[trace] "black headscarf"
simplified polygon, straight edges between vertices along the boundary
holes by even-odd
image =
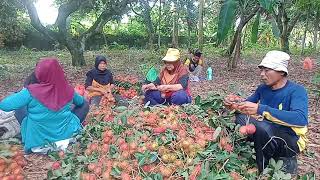
[[[31,72],[33,73],[29,75],[26,79],[24,83],[24,87],[26,88],[28,86],[32,84],[35,84],[39,83],[38,80],[35,75],[35,72]]]
[[[100,55],[96,57],[95,62],[95,67],[86,74],[87,78],[86,80],[85,87],[91,86],[92,85],[92,81],[94,80],[98,83],[102,85],[113,84],[113,78],[112,73],[108,70],[107,69],[103,71],[99,70],[98,67],[101,62],[103,62],[107,63],[107,61],[106,57]]]

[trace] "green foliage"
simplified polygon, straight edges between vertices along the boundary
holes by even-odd
[[[252,43],[256,43],[258,38],[259,28],[259,27],[261,16],[259,12],[256,16],[256,18],[252,27],[251,41]]]
[[[316,176],[314,172],[309,172],[311,173],[307,173],[303,175],[298,175],[298,178],[296,179],[301,180],[316,180]]]
[[[278,180],[290,180],[292,175],[284,173],[281,169],[283,165],[283,161],[280,161],[282,160],[276,162],[274,159],[271,159],[270,162],[269,167],[264,170],[263,175],[271,179]]]
[[[272,7],[273,3],[273,0],[259,0],[261,7],[262,7],[269,12],[272,12],[272,8],[274,7]]]
[[[0,78],[2,79],[6,76],[8,68],[7,67],[7,66],[0,64]]]
[[[7,44],[11,44],[9,45],[19,42],[21,42],[23,37],[24,37],[24,31],[26,30],[25,19],[22,18],[23,7],[19,0],[3,0],[1,1],[0,2],[0,12],[1,10],[0,17],[0,48],[5,46],[3,45]]]
[[[236,0],[225,0],[221,8],[219,15],[218,30],[217,35],[218,43],[220,43],[226,38],[229,31],[234,21],[236,13],[237,4]]]
[[[316,96],[316,105],[317,107],[320,102],[320,72],[319,72],[313,77],[312,82],[315,86],[316,88],[311,90],[314,92]]]
[[[277,25],[275,20],[273,20],[271,21],[272,27],[272,31],[274,36],[278,38],[280,37],[280,31]]]

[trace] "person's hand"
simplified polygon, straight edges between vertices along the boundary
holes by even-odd
[[[257,114],[259,105],[256,103],[254,103],[246,101],[241,103],[240,103],[238,107],[239,110],[243,113],[249,115],[253,115]]]
[[[142,90],[145,92],[149,90],[155,90],[158,88],[152,83],[148,84],[146,84],[142,86]]]
[[[239,96],[237,96],[232,94],[227,96],[223,99],[225,100],[223,101],[225,106],[230,109],[238,109],[239,102],[240,103],[245,101],[245,99]]]
[[[162,92],[166,92],[168,90],[168,86],[166,85],[159,85],[157,88],[158,90]]]
[[[156,88],[155,84],[151,83],[149,85],[149,90],[157,90],[157,86]]]
[[[224,105],[226,106],[230,106],[234,103],[233,102],[231,98],[232,95],[229,95],[225,97],[223,103],[224,101]]]
[[[143,84],[142,87],[142,91],[145,92],[147,90],[148,86],[148,84]]]

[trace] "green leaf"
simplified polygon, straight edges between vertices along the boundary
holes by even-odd
[[[225,0],[220,10],[218,24],[218,33],[217,31],[218,44],[220,44],[227,36],[230,29],[231,28],[235,18],[236,12],[237,4],[236,0]]]
[[[256,43],[258,38],[259,27],[260,21],[261,16],[259,12],[256,16],[256,18],[252,27],[251,37],[251,41],[252,43]]]
[[[146,154],[141,153],[137,152],[139,153],[135,153],[135,156],[138,161],[139,166],[140,166],[144,165],[147,157],[146,158]]]
[[[67,164],[65,168],[63,168],[63,173],[64,175],[69,173],[70,171],[71,173],[72,168],[71,164]]]
[[[121,119],[122,124],[127,124],[127,116],[125,115],[123,115],[122,114]]]
[[[153,179],[156,180],[163,180],[163,178],[161,174],[157,173],[158,174],[154,174]]]
[[[146,156],[144,156],[138,160],[138,162],[139,166],[140,166],[144,165],[146,160]]]
[[[274,159],[273,158],[270,160],[270,164],[272,167],[276,167],[276,163]]]
[[[272,9],[273,1],[271,0],[259,0],[260,4],[261,8],[262,7],[270,13]]]
[[[117,112],[121,113],[122,112],[126,111],[128,108],[125,106],[117,106],[114,110]]]
[[[114,145],[110,145],[110,154],[111,156],[115,155],[118,151],[118,148]]]
[[[298,180],[315,180],[316,178],[315,173],[313,172],[309,172],[309,173],[302,175],[298,175]]]
[[[271,22],[272,26],[272,29],[273,35],[277,38],[281,37],[280,36],[280,31],[275,20],[273,19]]]
[[[53,171],[53,176],[56,177],[62,177],[63,175],[62,170],[60,169],[56,170]]]
[[[88,157],[82,156],[77,156],[77,160],[80,162],[86,162],[87,158]]]
[[[216,128],[215,133],[214,131],[213,138],[212,137],[213,141],[216,141],[222,130],[223,129],[219,126],[220,127]]]
[[[206,179],[208,177],[208,173],[207,168],[209,165],[207,160],[203,165],[202,163],[201,174],[200,179]]]
[[[201,103],[201,97],[198,95],[195,99],[195,103],[196,105],[200,105]]]
[[[284,175],[283,174],[283,179],[288,180],[292,179],[291,176],[292,175],[288,173]]]
[[[283,161],[282,160],[278,160],[280,161],[277,161],[275,168],[276,172],[277,171],[281,169],[283,165]]]
[[[47,173],[47,179],[53,179],[54,175],[53,176],[53,171],[51,170],[50,169]]]
[[[113,167],[111,173],[112,176],[120,176],[121,174],[121,172],[119,168],[117,167]]]
[[[185,179],[189,179],[189,175],[187,171],[183,171],[183,172],[179,174]]]
[[[158,157],[158,154],[155,152],[151,152],[150,155],[148,164],[150,164],[156,161]]]

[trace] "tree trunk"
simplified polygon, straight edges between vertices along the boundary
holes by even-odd
[[[301,48],[301,55],[304,55],[305,44],[306,40],[308,26],[309,16],[309,14],[306,20],[306,23],[303,36]]]
[[[191,48],[191,44],[192,38],[191,40],[192,24],[192,15],[191,13],[193,4],[192,1],[187,1],[186,8],[187,6],[187,20],[188,36],[188,48]]]
[[[162,5],[161,7],[162,0],[159,0],[159,12],[158,27],[158,47],[160,50],[161,44],[161,17],[162,9],[161,11]]]
[[[281,33],[280,38],[280,49],[285,52],[290,53],[289,42],[289,37],[291,32],[289,32],[288,27],[289,21],[288,17],[284,16],[286,17],[283,17],[284,21],[283,19],[281,26],[282,28],[281,30],[279,26],[279,28]]]
[[[314,27],[315,25],[314,30],[314,35],[313,44],[315,52],[317,50],[318,38],[319,27],[320,19],[320,10],[317,11]]]
[[[202,51],[203,46],[203,42],[204,42],[203,38],[204,34],[203,29],[203,11],[205,0],[199,0],[199,16],[198,29],[199,27],[198,32],[198,43],[199,49],[201,49]]]
[[[69,52],[70,51],[72,58],[72,65],[75,66],[84,66],[86,65],[84,57],[84,53],[83,50],[77,48],[69,49],[68,47]]]
[[[150,49],[153,49],[154,38],[155,30],[154,32],[154,27],[151,17],[151,13],[152,9],[149,4],[149,2],[144,0],[145,1],[140,1],[143,3],[143,7],[144,9],[142,14],[143,14],[144,21],[147,28],[148,35],[149,39],[147,47]]]
[[[278,14],[274,14],[277,24],[281,34],[280,35],[280,46],[281,50],[285,52],[290,53],[289,38],[292,31],[294,27],[298,21],[302,13],[300,11],[296,11],[294,17],[290,18],[288,17],[284,4],[280,4],[279,11],[279,13]],[[290,23],[289,21],[290,19]]]
[[[239,60],[240,62],[241,49],[242,39],[241,41],[242,37],[242,33],[239,33],[238,37],[237,38],[237,42],[235,50],[235,53],[232,64],[232,68],[236,68],[238,64]]]
[[[115,16],[123,13],[127,8],[128,3],[129,5],[129,0],[124,0],[117,3],[109,3],[105,6],[109,8],[104,8],[104,11],[99,15],[97,19],[89,29],[82,33],[80,35],[78,38],[72,37],[72,34],[68,30],[70,27],[70,22],[68,18],[80,8],[83,3],[87,3],[83,0],[71,0],[61,4],[58,10],[58,16],[55,23],[53,27],[57,27],[58,32],[46,27],[42,25],[38,16],[33,0],[22,0],[22,3],[26,6],[31,21],[31,25],[37,30],[44,35],[48,37],[53,40],[57,41],[61,44],[67,46],[68,51],[69,50],[72,57],[72,65],[77,66],[81,66],[85,65],[85,61],[83,56],[85,48],[85,40],[95,34],[100,33],[107,22]]]
[[[238,34],[239,34],[239,29],[238,27],[233,37],[232,43],[231,44],[228,49],[226,54],[227,56],[231,56],[234,51],[235,46],[236,46]]]
[[[178,46],[178,21],[176,5],[175,3],[174,7],[173,18],[173,29],[172,42],[172,46],[173,48],[177,48]]]
[[[231,56],[234,51],[234,49],[237,43],[237,39],[239,34],[242,34],[242,31],[244,27],[254,16],[259,10],[260,9],[259,7],[255,7],[248,16],[241,15],[240,20],[240,22],[236,31],[233,37],[232,43],[230,45],[226,53],[227,56]]]
[[[242,33],[244,26],[245,21],[241,20],[237,28],[236,32],[234,36],[233,42],[235,42],[235,52],[233,58],[230,56],[229,55],[228,68],[230,70],[236,68],[240,59],[241,51]],[[232,55],[233,51],[233,49],[231,53]]]
[[[191,41],[192,41],[191,37],[191,33],[192,29],[191,25],[188,24],[188,48],[191,48]]]
[[[155,35],[154,30],[152,23],[152,21],[150,25],[150,22],[149,22],[145,24],[147,24],[148,37],[149,37],[147,48],[148,47],[149,49],[153,49],[154,37],[154,33]]]
[[[149,36],[148,48],[151,49],[153,49],[154,37],[154,33],[150,33]]]
[[[287,33],[285,34],[280,36],[280,49],[285,52],[290,53],[289,42],[288,34]]]

